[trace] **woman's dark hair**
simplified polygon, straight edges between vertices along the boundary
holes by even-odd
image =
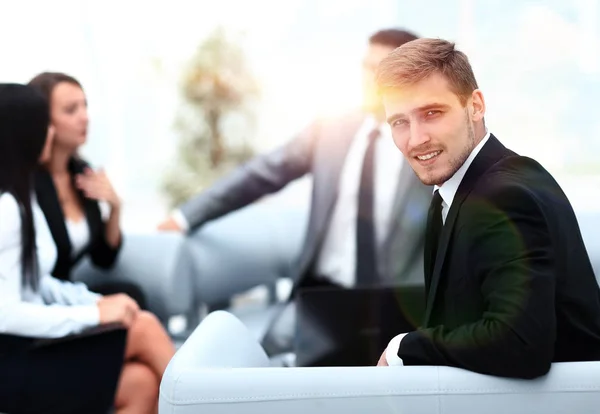
[[[77,86],[83,90],[83,88],[78,80],[71,76],[63,73],[57,72],[44,72],[35,76],[27,85],[37,88],[45,96],[49,103],[51,102],[51,96],[54,89],[58,84],[64,82],[72,84]]]
[[[51,112],[52,94],[57,85],[61,83],[68,83],[76,86],[83,90],[81,83],[73,77],[64,73],[58,72],[42,72],[29,81],[28,85],[35,88],[42,93],[48,102],[49,113]],[[72,156],[75,158],[81,158],[77,152]]]
[[[36,169],[46,141],[49,122],[49,111],[47,99],[36,89],[25,85],[15,84],[0,84],[0,193],[9,193],[14,196],[20,208],[22,223],[22,260],[23,284],[37,290],[39,280],[35,233],[31,202],[33,173]]]

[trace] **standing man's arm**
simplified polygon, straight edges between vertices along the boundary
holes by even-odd
[[[310,171],[315,143],[319,134],[320,124],[316,121],[303,131],[294,139],[285,145],[269,153],[254,158],[178,208],[173,215],[159,226],[159,230],[167,230],[186,231],[200,226],[208,221],[222,216],[245,206],[268,194],[276,192],[292,181],[304,175]]]

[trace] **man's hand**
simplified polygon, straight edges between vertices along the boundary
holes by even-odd
[[[159,224],[158,229],[160,231],[162,231],[183,232],[183,230],[176,222],[173,218],[169,218]]]
[[[100,324],[117,323],[122,323],[126,328],[130,327],[140,310],[138,304],[130,297],[124,294],[116,294],[102,297],[97,303],[100,315]]]
[[[388,365],[386,357],[386,352],[385,349],[381,356],[377,364],[378,367],[383,367],[383,366],[387,367]]]

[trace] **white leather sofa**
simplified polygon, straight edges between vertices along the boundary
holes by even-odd
[[[302,414],[306,412],[317,414],[343,413],[348,414],[384,413],[431,414],[506,414],[596,414],[600,412],[600,362],[566,363],[555,363],[547,375],[534,380],[520,380],[491,377],[449,367],[270,368],[267,356],[248,330],[238,319],[226,312],[214,312],[205,319],[171,361],[161,383],[159,407],[159,414],[185,414],[192,413],[215,414]]]
[[[449,367],[404,367],[382,368],[373,367],[321,368],[274,368],[256,339],[261,338],[259,324],[249,322],[247,315],[243,315],[243,322],[227,312],[214,312],[207,317],[182,346],[169,365],[161,384],[159,413],[163,414],[210,413],[268,414],[273,413],[300,414],[304,411],[327,414],[341,412],[345,414],[361,413],[458,414],[472,413],[549,414],[569,413],[584,414],[600,414],[600,362],[554,364],[548,375],[534,380],[520,380],[491,377]],[[282,246],[272,243],[286,233],[296,238],[288,247],[297,246],[297,236],[290,227],[301,227],[296,223],[283,222],[285,231],[268,226],[269,231],[256,238],[257,222],[248,225],[252,231],[243,230],[242,218],[251,216],[251,210],[230,218],[230,231],[218,231],[218,224],[195,240],[197,253],[203,251],[203,257],[193,255],[197,271],[196,278],[208,275],[214,280],[223,276],[229,283],[244,275],[257,275],[266,270],[271,278],[285,273],[293,263],[289,254],[294,248],[287,250],[283,261],[276,257]],[[596,275],[600,278],[600,237],[596,234],[600,224],[600,214],[585,213],[577,215]],[[196,295],[207,294],[208,290],[198,289]],[[273,249],[263,247],[266,240]],[[233,245],[227,243],[227,237],[234,241]]]

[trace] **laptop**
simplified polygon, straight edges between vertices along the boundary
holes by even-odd
[[[413,331],[421,324],[425,309],[425,286],[405,286],[403,287],[374,287],[349,289],[329,288],[301,289],[297,294],[297,314],[294,349],[296,356],[296,366],[306,367],[325,366],[375,366],[391,339],[398,334]]]

